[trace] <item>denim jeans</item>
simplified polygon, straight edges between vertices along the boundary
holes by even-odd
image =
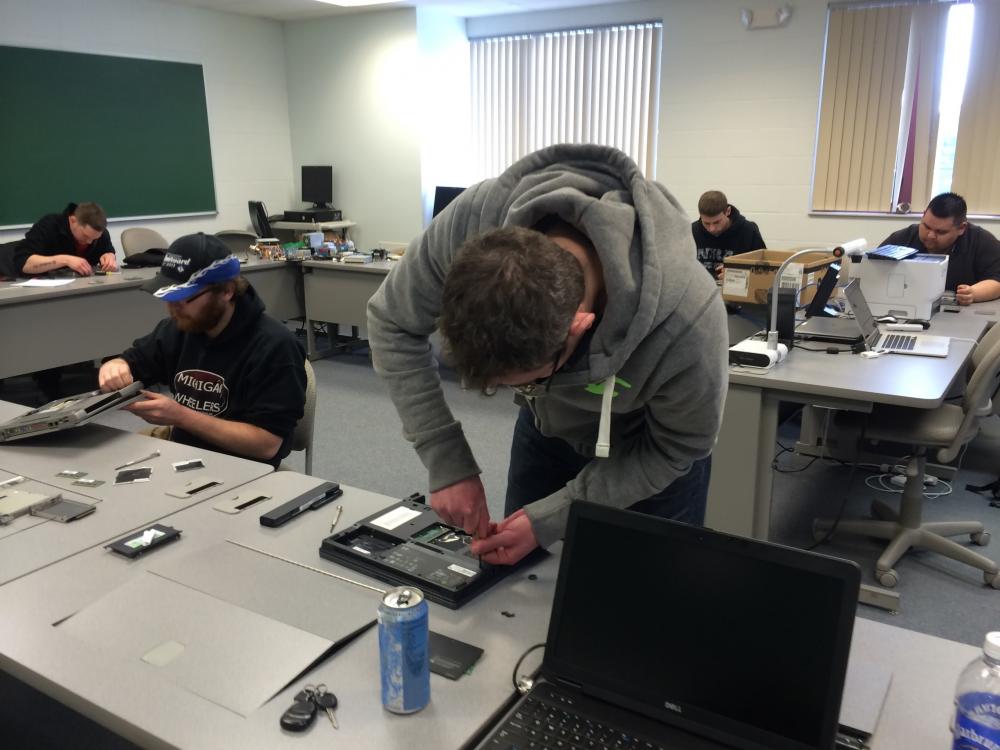
[[[543,436],[535,426],[533,415],[528,408],[522,406],[516,423],[511,446],[505,509],[505,518],[522,506],[553,494],[567,484],[592,460],[598,461],[606,459],[589,459],[575,452],[563,439]],[[694,462],[689,472],[677,479],[659,492],[630,506],[630,510],[702,526],[704,521],[711,467],[711,455]]]

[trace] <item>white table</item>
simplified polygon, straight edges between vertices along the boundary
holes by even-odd
[[[312,323],[318,321],[329,322],[328,333],[332,346],[336,343],[340,325],[352,325],[354,339],[358,336],[359,329],[365,327],[367,303],[394,266],[395,261],[379,261],[361,264],[314,260],[303,262],[307,341],[307,352],[311,360],[319,359]]]

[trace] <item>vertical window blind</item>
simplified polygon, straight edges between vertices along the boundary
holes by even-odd
[[[971,213],[1000,214],[1000,0],[977,0],[974,4],[975,14],[968,75],[957,137],[952,189],[965,197]]]
[[[480,177],[495,176],[521,157],[537,149],[557,143],[594,143],[613,146],[627,153],[650,178],[655,176],[662,25],[656,22],[618,26],[476,39],[471,42],[472,112],[473,143]]]

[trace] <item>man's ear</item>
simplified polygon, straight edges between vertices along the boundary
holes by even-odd
[[[731,205],[727,205],[727,206],[724,213],[727,218],[731,216],[732,207]]]
[[[577,311],[572,319],[568,335],[576,337],[581,336],[594,325],[597,316],[592,312]]]
[[[958,236],[962,236],[965,232],[966,231],[968,226],[968,222],[967,221],[963,221],[960,226],[959,229],[957,237]]]

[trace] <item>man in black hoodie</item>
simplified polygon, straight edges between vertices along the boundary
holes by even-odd
[[[15,273],[27,275],[40,274],[66,267],[82,276],[92,275],[94,266],[105,272],[117,270],[116,256],[107,229],[107,219],[103,208],[96,203],[86,202],[80,204],[70,203],[61,214],[50,214],[41,218],[30,228],[25,237],[14,249],[13,264]]]
[[[290,451],[292,433],[304,410],[306,383],[303,350],[290,331],[264,312],[264,305],[251,285],[241,277],[239,261],[218,238],[200,233],[179,238],[169,247],[159,274],[142,287],[167,303],[170,317],[160,322],[152,333],[135,341],[132,347],[100,368],[99,381],[102,391],[119,389],[138,379],[145,384],[169,384],[174,397],[143,390],[145,399],[125,407],[151,424],[170,426],[173,441],[269,463],[275,468]]]
[[[726,195],[720,191],[708,191],[701,196],[698,203],[699,220],[692,223],[692,230],[697,250],[698,261],[717,279],[722,271],[724,258],[732,255],[766,248],[756,223],[748,220],[740,213],[736,207],[729,204]]]

